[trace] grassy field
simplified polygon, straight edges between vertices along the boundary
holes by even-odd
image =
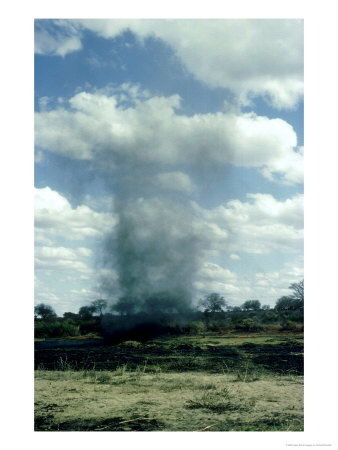
[[[156,339],[147,343],[129,342],[112,346],[58,348],[57,343],[50,348],[38,349],[36,354],[35,391],[35,430],[56,431],[276,431],[303,431],[303,423],[302,335],[261,333],[199,336],[186,336]]]

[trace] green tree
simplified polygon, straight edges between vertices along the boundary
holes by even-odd
[[[72,319],[77,319],[79,317],[78,314],[71,312],[66,312],[63,314],[63,318],[65,319],[74,320]]]
[[[93,308],[95,313],[97,313],[101,316],[103,315],[102,311],[107,308],[107,301],[103,299],[97,299],[91,303],[91,305]]]
[[[210,294],[205,296],[200,302],[200,306],[204,307],[204,312],[209,313],[215,313],[225,311],[223,310],[227,308],[227,301],[220,294],[216,293],[212,293]]]
[[[236,312],[237,313],[242,311],[242,308],[239,306],[229,306],[227,307],[228,311],[232,312]]]
[[[79,313],[78,314],[80,319],[85,320],[91,319],[92,318],[94,313],[95,313],[95,307],[91,306],[84,306],[79,309]]]
[[[300,311],[304,310],[304,280],[299,281],[301,282],[296,283],[292,283],[288,288],[293,291],[291,295],[282,297],[277,300],[275,307],[276,311],[283,312]]]
[[[248,311],[257,311],[261,309],[261,305],[259,300],[248,300],[242,305],[242,309]]]
[[[271,310],[270,309],[270,305],[264,305],[260,308],[265,311]]]
[[[57,318],[57,315],[52,307],[43,303],[41,303],[34,307],[34,314],[35,318],[40,318],[44,320],[52,320]]]
[[[279,312],[287,312],[304,309],[303,308],[304,304],[303,301],[289,296],[283,296],[277,300],[275,307],[275,310]]]

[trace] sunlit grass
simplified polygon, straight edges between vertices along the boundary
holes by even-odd
[[[294,376],[262,375],[256,381],[248,378],[236,379],[234,374],[212,375],[205,373],[148,373],[145,365],[140,365],[138,370],[129,371],[124,365],[113,371],[35,371],[35,413],[37,430],[117,430],[122,431],[139,430],[189,431],[264,430],[301,430],[303,421],[303,378]]]

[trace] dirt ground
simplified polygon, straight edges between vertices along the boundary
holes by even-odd
[[[298,375],[259,374],[255,375],[243,373],[239,376],[232,373],[214,374],[197,372],[177,373],[148,373],[141,366],[137,371],[127,372],[123,367],[114,371],[58,371],[36,370],[35,375],[35,431],[56,431],[60,430],[79,431],[303,431],[303,377]]]

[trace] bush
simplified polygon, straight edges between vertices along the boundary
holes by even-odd
[[[273,312],[269,312],[262,318],[262,322],[265,323],[271,323],[278,322],[279,317],[278,314],[277,314]]]
[[[265,328],[263,326],[255,322],[253,319],[249,318],[244,318],[246,319],[238,320],[235,326],[236,331],[237,330],[244,331],[261,331]]]
[[[52,322],[46,321],[39,321],[35,323],[35,337],[38,338],[61,337],[68,337],[75,336],[79,335],[79,326],[74,325],[63,321],[56,321]]]
[[[183,327],[183,331],[184,333],[195,334],[201,334],[205,333],[207,328],[206,327],[205,323],[201,321],[193,321],[188,323]]]
[[[285,320],[282,325],[281,330],[282,331],[303,331],[303,327],[301,326],[297,323],[290,320]]]
[[[86,320],[82,320],[79,322],[80,332],[81,335],[86,335],[92,333],[96,334],[95,333],[99,332],[100,326],[100,318],[98,317],[93,317],[93,318]]]
[[[288,314],[287,320],[289,320],[289,321],[303,324],[304,320],[304,316],[302,315],[290,314],[289,316]]]
[[[206,327],[207,331],[215,332],[218,333],[222,332],[224,328],[224,324],[223,324],[219,322],[213,321],[215,322],[210,322],[206,324]]]

